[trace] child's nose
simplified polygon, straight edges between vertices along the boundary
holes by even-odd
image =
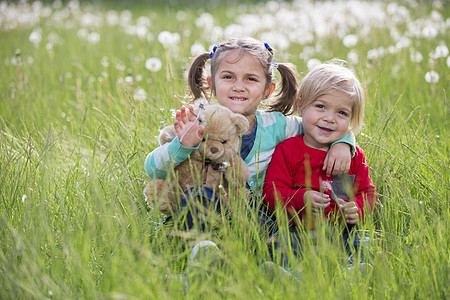
[[[233,90],[238,91],[242,91],[244,90],[244,86],[242,82],[238,80],[234,82],[233,86]]]
[[[324,116],[324,120],[331,123],[335,121],[335,116],[333,112],[329,111],[328,111],[326,112],[325,112]]]

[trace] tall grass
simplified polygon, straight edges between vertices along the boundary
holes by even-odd
[[[171,109],[180,107],[173,95],[183,96],[187,90],[184,74],[192,56],[190,46],[199,41],[207,48],[211,42],[205,38],[194,22],[204,10],[196,6],[180,9],[161,6],[131,8],[133,22],[140,16],[147,16],[151,21],[150,32],[156,36],[152,42],[124,33],[124,27],[103,25],[88,29],[100,33],[100,42],[92,44],[79,37],[81,15],[89,12],[103,16],[113,7],[93,6],[82,3],[79,13],[58,24],[50,17],[43,17],[33,26],[26,24],[10,29],[1,28],[0,62],[3,66],[0,76],[0,181],[0,299],[53,298],[206,298],[211,296],[223,298],[359,298],[445,299],[449,297],[449,246],[448,97],[449,67],[445,57],[429,61],[428,56],[440,43],[449,44],[448,23],[450,8],[447,3],[433,8],[447,21],[445,29],[432,38],[411,38],[411,46],[376,58],[366,59],[367,51],[380,47],[388,48],[394,42],[390,28],[383,27],[371,30],[370,39],[360,41],[354,50],[360,55],[359,63],[352,65],[365,83],[367,97],[365,129],[356,141],[364,148],[373,179],[380,197],[375,211],[361,226],[372,238],[373,271],[366,275],[347,271],[345,257],[336,240],[327,238],[336,233],[327,225],[318,226],[315,238],[306,239],[302,258],[294,261],[294,268],[302,270],[302,280],[298,282],[286,276],[265,277],[259,265],[270,258],[264,240],[260,237],[256,217],[245,213],[241,198],[232,199],[235,210],[233,220],[214,231],[203,233],[194,232],[185,238],[163,226],[158,212],[146,206],[142,192],[147,177],[143,169],[144,158],[157,144],[158,129],[173,121]],[[190,247],[200,239],[211,239],[218,243],[226,258],[223,268],[213,271],[215,276],[205,281],[191,280],[189,291],[176,275],[185,274]],[[306,48],[319,45],[314,56],[322,60],[347,57],[348,50],[337,36],[316,39],[308,45],[293,44],[279,56],[296,64],[299,75],[307,72],[306,62],[297,56]],[[233,14],[256,11],[265,5],[248,3],[239,7],[213,6],[216,25],[225,26],[234,21]],[[157,33],[164,30],[182,33],[178,45],[166,47],[157,41]],[[407,7],[414,18],[432,19],[432,7],[419,1],[415,8]],[[145,68],[145,59],[157,56],[162,62],[162,69],[154,73]],[[431,69],[440,74],[439,82],[427,83],[424,76]],[[28,38],[38,27],[43,40],[35,46]],[[147,92],[147,99],[142,102],[132,95],[139,86]],[[412,50],[422,52],[425,57],[422,62],[411,62]],[[58,37],[51,46],[46,45],[53,35]],[[53,14],[63,9],[53,8]]]

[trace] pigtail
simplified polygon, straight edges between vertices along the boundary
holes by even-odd
[[[210,57],[210,53],[204,53],[197,56],[191,65],[188,74],[188,82],[191,92],[195,99],[200,98],[204,98],[210,100],[209,96],[207,92],[209,88],[206,78],[207,78],[207,74],[205,68],[206,62]]]
[[[293,114],[293,107],[295,103],[296,96],[298,84],[294,65],[289,63],[278,63],[277,68],[281,75],[281,87],[280,91],[276,94],[276,98],[273,102],[268,105],[269,107],[268,111],[278,111],[286,115]]]

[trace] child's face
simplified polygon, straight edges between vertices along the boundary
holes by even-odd
[[[240,52],[237,50],[231,50],[226,53],[217,69],[214,78],[216,96],[219,104],[225,106],[235,113],[240,113],[247,117],[253,117],[262,99],[267,97],[273,90],[275,84],[273,83],[267,88],[267,83],[263,68],[257,59],[250,54],[246,53],[239,58]],[[210,79],[207,80],[210,84]]]
[[[343,137],[348,132],[352,111],[352,104],[347,95],[337,91],[334,91],[329,94],[324,95],[319,97],[315,100],[307,107],[300,112],[302,119],[304,131],[304,137],[303,137],[305,144],[313,148],[327,151],[333,142]]]

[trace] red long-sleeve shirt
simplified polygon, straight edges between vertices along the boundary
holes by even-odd
[[[333,177],[326,176],[326,172],[322,170],[323,163],[327,152],[309,147],[303,142],[303,135],[291,138],[280,143],[276,148],[266,174],[263,191],[265,198],[265,202],[271,210],[274,210],[277,202],[276,198],[284,204],[290,215],[297,213],[302,221],[306,214],[304,199],[304,192],[309,189],[326,193],[331,197],[331,188]],[[355,180],[353,186],[353,191],[355,191],[355,202],[358,208],[358,212],[360,219],[364,217],[364,203],[366,202],[373,209],[377,197],[375,188],[369,175],[369,169],[366,162],[364,153],[362,149],[356,146],[356,153],[352,159],[349,174],[355,176]],[[337,215],[338,206],[332,199],[330,204],[324,211],[327,219]]]

